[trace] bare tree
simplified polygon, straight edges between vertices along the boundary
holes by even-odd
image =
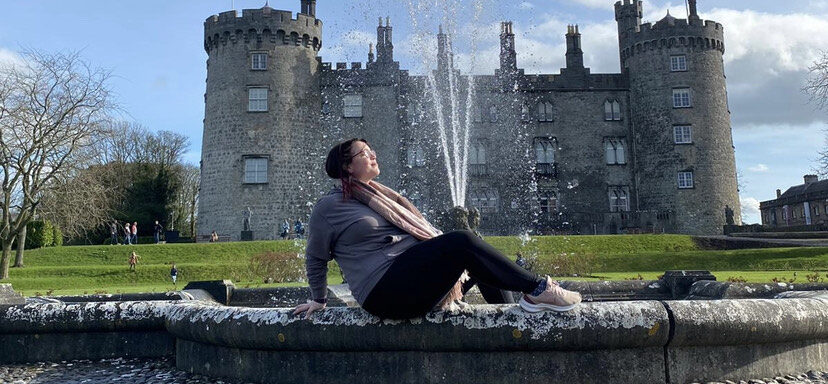
[[[83,149],[89,147],[93,137],[103,129],[107,113],[114,105],[107,84],[110,74],[83,61],[77,53],[47,53],[31,51],[23,53],[23,64],[0,68],[0,163],[3,167],[0,201],[0,242],[2,246],[2,258],[0,262],[0,279],[7,279],[12,245],[27,223],[35,216],[44,195],[56,185],[56,180],[69,170],[84,167],[86,153]]]
[[[810,66],[809,69],[810,74],[805,86],[803,87],[803,91],[809,95],[812,102],[819,106],[821,108],[828,106],[828,51],[826,51],[821,53],[821,57]]]
[[[195,236],[195,231],[199,188],[200,186],[200,168],[191,164],[185,164],[176,167],[176,176],[180,181],[180,185],[174,206],[171,212],[173,216],[171,223],[181,230],[186,226],[190,236]]]

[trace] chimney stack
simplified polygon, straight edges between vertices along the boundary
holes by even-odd
[[[777,199],[781,197],[781,191],[780,189],[776,189],[776,195]]]
[[[818,176],[813,174],[808,174],[810,175],[804,175],[804,182],[806,185],[812,183],[817,182],[818,180]]]

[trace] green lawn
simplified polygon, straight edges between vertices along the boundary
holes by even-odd
[[[25,295],[148,292],[161,292],[175,289],[169,278],[170,263],[176,262],[179,272],[178,289],[190,281],[222,279],[231,279],[240,287],[287,285],[302,285],[304,262],[302,258],[304,243],[300,241],[262,241],[254,242],[120,246],[81,246],[48,248],[26,251],[26,268],[12,268],[8,282]],[[806,282],[806,276],[818,271],[822,279],[828,282],[828,248],[785,248],[724,251],[700,249],[689,236],[673,235],[619,235],[615,236],[569,236],[535,237],[525,242],[516,237],[490,237],[485,239],[512,259],[518,251],[531,261],[538,272],[555,275],[562,279],[603,279],[620,280],[637,278],[654,279],[668,269],[704,269],[713,271],[719,280],[734,278],[751,282],[770,282],[773,278]],[[128,271],[127,259],[133,249],[141,256],[137,271]],[[279,271],[268,274],[275,278],[274,283],[264,284],[263,266],[274,266]],[[341,282],[340,275],[335,263],[331,263],[328,277],[331,283]]]

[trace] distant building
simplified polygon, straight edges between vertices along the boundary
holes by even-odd
[[[645,231],[697,234],[720,234],[728,221],[740,224],[740,210],[723,59],[723,25],[698,17],[695,0],[690,0],[687,20],[667,15],[657,23],[642,23],[642,1],[622,0],[614,5],[618,31],[620,73],[593,73],[585,64],[580,30],[574,24],[561,36],[534,36],[541,39],[566,41],[566,66],[557,74],[527,74],[520,68],[511,21],[500,24],[500,64],[493,74],[462,77],[454,67],[449,36],[440,31],[435,42],[438,48],[435,72],[424,75],[409,74],[394,58],[393,29],[389,19],[379,20],[376,42],[363,62],[327,64],[318,55],[323,43],[322,21],[316,18],[316,0],[301,0],[301,13],[267,8],[222,12],[204,22],[204,49],[208,53],[198,235],[209,235],[213,230],[237,240],[243,227],[242,211],[251,206],[250,226],[256,239],[276,239],[283,219],[306,221],[314,202],[334,184],[321,169],[328,149],[336,142],[353,137],[366,138],[377,153],[382,173],[377,180],[403,193],[429,217],[451,207],[445,160],[439,149],[438,125],[444,125],[446,98],[435,98],[429,88],[475,86],[470,106],[458,99],[460,110],[469,111],[470,139],[466,204],[481,211],[481,233],[505,235],[526,231],[601,234]]]
[[[771,227],[785,227],[823,224],[828,223],[828,180],[819,180],[817,175],[804,175],[804,184],[789,187],[784,193],[777,189],[777,199],[761,202],[760,207],[762,224]]]

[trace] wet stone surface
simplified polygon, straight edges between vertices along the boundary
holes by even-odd
[[[810,371],[796,376],[792,375],[787,375],[783,377],[779,377],[736,381],[714,382],[709,382],[705,384],[828,384],[828,372]]]
[[[178,384],[241,384],[243,383],[209,378],[176,370],[172,359],[111,359],[96,361],[83,360],[67,362],[0,366],[0,383],[25,384],[75,383],[80,384],[124,383],[149,384],[153,383]],[[810,371],[806,373],[781,377],[719,382],[709,382],[706,384],[828,384],[828,372]]]
[[[77,361],[54,363],[41,363],[21,365],[8,365],[0,366],[0,383],[21,384],[51,384],[55,383],[92,384],[114,383],[147,384],[163,383],[168,384],[242,384],[238,382],[213,379],[176,370],[174,360],[170,359],[112,359],[96,361],[81,360]]]

